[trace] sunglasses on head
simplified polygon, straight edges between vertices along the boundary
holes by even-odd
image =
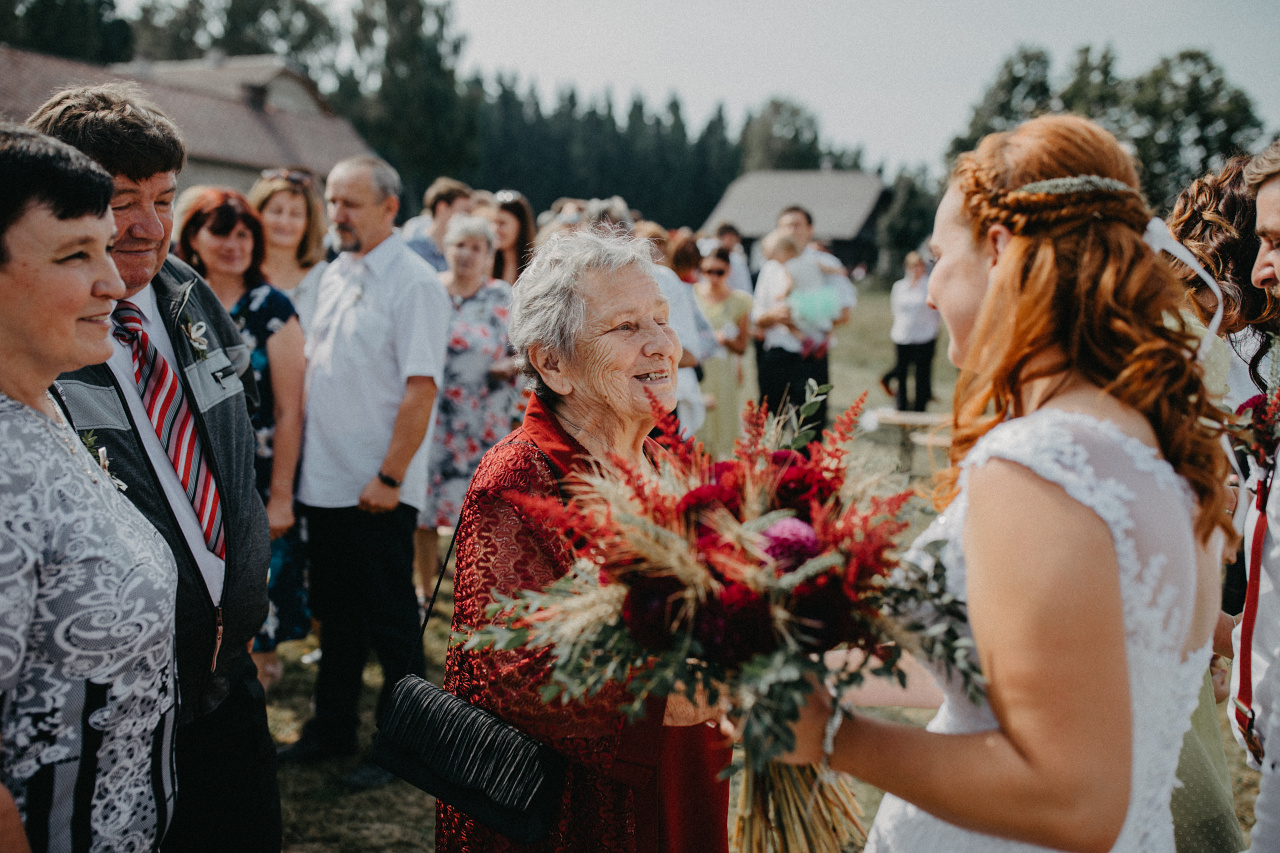
[[[524,197],[520,192],[512,190],[500,190],[494,194],[494,200],[498,205],[525,200]]]
[[[705,268],[702,270],[705,275],[712,276],[723,276],[728,273],[728,269],[723,267],[713,267],[711,268]]]
[[[264,170],[259,174],[263,180],[277,180],[282,179],[298,186],[307,187],[311,186],[313,180],[311,175],[305,172],[281,168]]]

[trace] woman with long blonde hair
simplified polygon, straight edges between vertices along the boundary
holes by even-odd
[[[1183,288],[1144,238],[1150,219],[1132,160],[1109,133],[1083,118],[1053,115],[983,139],[976,151],[960,156],[935,221],[930,298],[951,330],[950,358],[963,370],[956,391],[951,467],[941,475],[942,513],[909,554],[918,563],[932,560],[924,545],[939,542],[948,586],[965,604],[986,684],[984,702],[970,702],[962,685],[937,674],[945,699],[927,731],[826,708],[821,694],[802,714],[793,761],[816,761],[826,752],[831,764],[886,790],[867,850],[991,850],[1173,851],[1169,805],[1178,755],[1210,654],[1224,541],[1227,462],[1218,441],[1222,417],[1205,392],[1194,338],[1176,314]]]

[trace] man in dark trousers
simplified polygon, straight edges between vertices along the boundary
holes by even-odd
[[[282,828],[274,749],[267,725],[265,699],[246,646],[266,618],[269,533],[264,508],[254,489],[254,439],[247,401],[257,402],[248,352],[226,311],[197,272],[168,254],[177,174],[185,163],[185,147],[177,128],[128,83],[71,89],[55,95],[29,118],[28,125],[83,150],[114,175],[112,206],[118,235],[111,253],[127,291],[113,313],[113,354],[109,362],[62,375],[55,388],[78,433],[94,433],[95,445],[108,451],[112,473],[126,485],[125,494],[166,539],[179,565],[176,642],[180,711],[175,746],[178,785],[174,816],[162,846],[163,851],[280,851]]]

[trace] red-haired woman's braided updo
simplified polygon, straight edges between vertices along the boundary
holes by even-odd
[[[1006,418],[1024,415],[1023,386],[1037,378],[1077,374],[1143,414],[1151,424],[1164,456],[1191,485],[1202,507],[1195,530],[1202,542],[1219,526],[1233,538],[1225,512],[1227,463],[1219,441],[1224,416],[1205,392],[1201,367],[1196,359],[1197,339],[1185,330],[1178,313],[1184,288],[1168,267],[1142,240],[1151,214],[1138,190],[1138,177],[1131,158],[1108,132],[1087,119],[1071,116],[1046,116],[1026,122],[1013,131],[986,136],[975,151],[960,156],[951,177],[976,241],[983,241],[993,225],[1004,225],[1012,235],[993,270],[956,389],[950,467],[939,474],[939,499],[944,504],[955,495],[960,462],[979,438]],[[1087,176],[1102,180],[1043,182]]]

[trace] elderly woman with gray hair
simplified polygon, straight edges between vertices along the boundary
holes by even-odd
[[[484,454],[509,432],[518,415],[519,392],[515,379],[517,369],[508,344],[508,326],[512,289],[504,280],[491,277],[496,243],[495,233],[485,218],[457,215],[451,219],[444,238],[444,254],[449,268],[439,276],[453,304],[442,386],[437,405],[437,420],[429,447],[428,492],[420,516],[415,552],[419,585],[429,591],[438,570],[438,526],[454,527],[471,479]]]
[[[524,513],[507,497],[513,493],[564,498],[566,481],[613,453],[641,466],[663,451],[646,436],[654,425],[650,394],[670,410],[676,403],[675,377],[682,346],[668,324],[668,305],[658,285],[647,242],[582,229],[555,236],[539,249],[514,290],[509,337],[533,392],[521,426],[486,454],[467,493],[458,527],[454,631],[486,623],[485,607],[499,596],[547,586],[570,570],[572,555],[561,537]],[[629,694],[616,684],[581,704],[544,705],[538,690],[546,681],[550,650],[466,650],[460,641],[449,650],[444,689],[497,715],[560,752],[570,762],[558,819],[549,837],[530,847],[508,841],[451,806],[437,804],[436,849],[442,853],[479,850],[598,851],[727,851],[728,787],[716,777],[730,759],[715,728],[704,725],[714,714],[680,698],[652,699],[644,719],[629,725],[617,709]]]

